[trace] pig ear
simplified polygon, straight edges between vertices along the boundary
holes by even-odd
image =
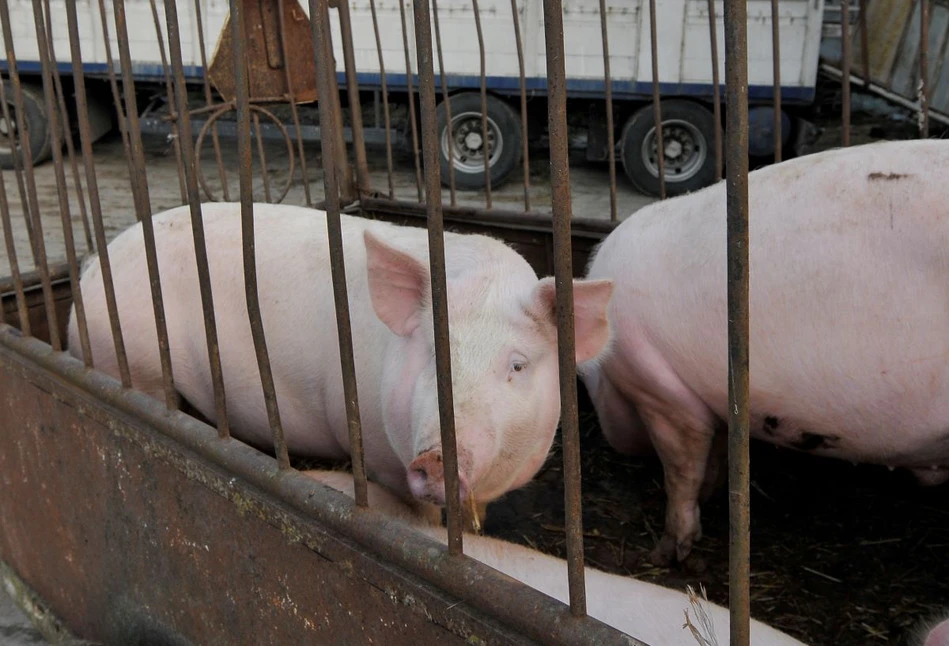
[[[946,619],[930,630],[923,645],[924,646],[945,646],[949,645],[949,619]]]
[[[607,309],[613,290],[613,282],[609,280],[573,280],[576,361],[580,363],[594,358],[605,348],[610,336],[610,328],[607,316]],[[535,302],[552,324],[556,327],[556,290],[553,276],[541,280],[535,289]]]
[[[370,295],[373,307],[378,317],[397,335],[408,336],[416,329],[420,321],[420,314],[426,298],[429,277],[427,269],[414,258],[385,244],[369,231],[364,231],[364,239],[367,255],[367,269]]]

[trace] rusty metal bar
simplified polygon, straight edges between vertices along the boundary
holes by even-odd
[[[222,192],[224,201],[229,202],[230,198],[217,129],[216,124],[212,130],[212,141],[220,179],[222,184]],[[196,27],[198,37],[200,58],[203,71],[208,69],[203,21],[201,11],[201,0],[194,0]],[[209,108],[213,106],[213,98],[209,79],[207,74],[203,74],[202,78],[206,104]],[[307,203],[310,203],[308,183],[306,181],[306,174],[304,169],[304,188],[307,198]],[[283,33],[282,10],[282,3],[278,3],[281,13],[281,33]],[[294,111],[294,119],[296,114],[295,107],[291,101],[291,106]],[[284,61],[288,60],[284,51]]]
[[[262,178],[265,200],[267,203],[271,203],[271,198],[270,183],[265,150],[260,125],[259,116],[256,112],[252,112],[253,126],[253,130],[256,141],[258,156],[261,166]]]
[[[276,3],[278,10],[278,24],[279,28],[282,58],[284,62],[285,80],[287,87],[287,98],[290,106],[292,118],[297,134],[297,148],[300,159],[301,171],[306,206],[312,206],[312,200],[306,163],[306,159],[295,94],[293,88],[290,60],[286,39],[286,20],[284,2],[281,0]]]
[[[919,96],[921,116],[921,124],[920,133],[923,138],[929,138],[929,78],[928,65],[929,33],[929,0],[920,0],[920,17],[919,80]]]
[[[482,129],[485,185],[486,208],[492,209],[492,194],[490,161],[491,149],[487,117],[487,98],[485,49],[478,0],[471,0],[478,41],[480,62],[481,125]]]
[[[414,0],[414,13],[423,142],[423,152],[426,170],[426,199],[434,329],[437,389],[444,470],[449,555],[457,555],[463,552],[462,523],[462,512],[460,504],[457,453],[452,386],[452,373],[450,349],[443,218],[441,196],[438,135],[436,129],[435,91],[430,10],[428,0]]]
[[[128,30],[125,9],[125,0],[113,0],[114,11],[126,107],[126,116],[131,156],[128,160],[132,193],[136,212],[142,223],[146,259],[155,318],[166,406],[170,409],[177,409],[178,401],[174,383],[160,277],[151,212],[151,207],[146,172],[144,149],[142,142],[132,69]]]
[[[247,77],[242,0],[229,0],[232,35],[237,123],[237,135],[239,166],[243,265],[248,316],[256,353],[261,382],[278,465],[281,470],[290,469],[289,457],[282,426],[260,309],[257,278],[254,219],[254,203],[252,189],[252,170],[249,93]]]
[[[208,356],[216,409],[216,419],[219,436],[225,438],[230,435],[223,375],[213,301],[211,282],[200,197],[196,175],[197,170],[190,116],[188,109],[188,90],[184,76],[180,34],[176,0],[165,2],[165,15],[173,78],[172,92],[168,99],[173,100],[179,117],[178,130],[181,142],[181,153],[186,162],[182,170],[187,192],[186,198],[190,208],[193,239],[199,287],[201,297]]]
[[[865,86],[868,90],[871,82],[871,74],[869,54],[869,31],[867,15],[867,0],[859,0],[859,13],[861,46],[861,54],[863,74]]]
[[[108,313],[121,383],[124,388],[131,388],[132,383],[117,306],[108,247],[105,233],[90,132],[88,109],[77,16],[75,3],[66,3],[66,12],[74,83],[75,101],[80,134],[80,141],[92,215],[92,221],[103,282],[106,305]]]
[[[610,221],[617,221],[617,193],[613,111],[612,100],[612,87],[610,67],[610,58],[608,34],[607,11],[606,0],[600,0],[599,5],[604,69],[606,111],[608,142],[608,151],[610,183]]]
[[[443,59],[443,53],[441,40],[439,14],[437,0],[432,0],[432,7],[434,23],[434,32],[438,59],[440,80],[442,93],[442,103],[445,107],[449,144],[448,149],[449,161],[448,166],[450,197],[450,202],[452,207],[457,206],[454,162],[455,158],[454,151],[454,133],[448,88]]]
[[[391,124],[387,83],[377,14],[375,0],[369,0],[372,21],[380,69],[381,89],[383,104],[385,132],[385,137],[389,198],[393,200],[395,196],[394,185],[394,174],[391,135]]]
[[[728,422],[729,512],[729,598],[731,646],[748,646],[750,641],[750,502],[749,495],[750,473],[749,438],[749,275],[748,120],[747,9],[746,0],[725,0],[724,6],[727,120],[726,138],[727,264],[729,417]]]
[[[361,422],[358,400],[352,332],[341,225],[340,204],[336,166],[331,161],[339,154],[337,140],[332,137],[321,137],[321,152],[324,163],[325,206],[327,229],[341,365],[356,500],[359,507],[368,507],[368,495]],[[325,36],[329,15],[325,0],[309,0],[309,7],[319,94],[324,97],[331,87],[330,75],[335,73],[335,67],[326,64],[325,57],[320,53],[328,51]],[[335,119],[331,113],[335,106],[327,101],[319,101],[320,123],[329,123]]]
[[[719,72],[719,57],[717,33],[717,24],[715,4],[715,0],[708,0],[708,6],[713,87],[713,110],[715,127],[714,138],[716,169],[716,180],[721,180],[723,175],[723,157],[721,127],[722,120],[721,113],[720,81]]]
[[[774,130],[774,163],[782,161],[782,143],[781,92],[780,47],[779,0],[771,0],[772,30],[773,83],[773,108]]]
[[[35,263],[41,279],[50,337],[50,345],[57,351],[61,351],[63,347],[58,327],[58,317],[55,310],[49,273],[49,269],[38,202],[29,132],[26,122],[22,86],[20,82],[7,0],[0,0],[0,18],[8,65],[8,73],[13,86],[17,133],[20,138],[20,149],[23,155],[22,162],[26,177],[26,187],[28,206],[25,211],[32,221],[32,235],[31,245],[35,256]],[[8,109],[3,101],[4,110],[8,115]],[[14,157],[17,148],[13,146]]]
[[[403,45],[405,58],[409,116],[415,165],[418,196],[418,201],[423,203],[423,186],[421,162],[419,152],[419,142],[412,77],[412,73],[405,13],[405,0],[399,0],[400,13],[402,26]]]
[[[337,12],[339,17],[345,72],[347,81],[347,89],[351,121],[352,140],[356,162],[357,193],[360,197],[368,194],[371,190],[371,183],[369,175],[365,144],[361,105],[352,37],[352,26],[350,13],[349,0],[338,0]]]
[[[327,77],[328,84],[328,91],[320,96],[328,97],[324,100],[332,102],[332,109],[330,115],[333,120],[329,131],[336,139],[335,150],[340,152],[329,160],[337,165],[337,184],[340,190],[340,196],[344,203],[352,203],[356,198],[353,191],[354,182],[352,165],[348,162],[347,151],[343,130],[342,108],[336,71],[337,67],[332,39],[332,31],[328,12],[323,23],[323,35],[325,52],[323,64],[329,67],[334,72]]]
[[[665,199],[666,193],[664,169],[664,149],[659,84],[656,2],[656,0],[649,0],[650,16],[651,59],[652,69],[652,88],[657,154],[658,174],[660,193],[660,199]]]
[[[64,238],[64,245],[69,268],[72,295],[80,343],[81,354],[84,364],[88,367],[92,367],[92,356],[84,305],[79,283],[79,264],[77,260],[69,200],[68,187],[66,182],[62,135],[65,131],[65,124],[61,124],[52,72],[53,63],[50,59],[50,40],[52,33],[47,35],[42,0],[32,0],[35,33],[42,72],[43,91],[51,140],[51,146],[59,209]]]
[[[842,55],[841,65],[842,73],[841,87],[842,91],[842,144],[845,148],[850,145],[851,115],[851,42],[849,11],[850,0],[840,0],[841,43]]]
[[[25,335],[31,335],[31,330],[23,283],[19,268],[6,189],[5,182],[2,170],[0,170],[0,219],[11,275],[15,289],[18,317],[21,332]],[[0,323],[2,320],[2,307],[0,307]]]
[[[569,169],[568,132],[566,116],[566,84],[564,35],[562,0],[544,0],[544,11],[548,90],[548,113],[554,254],[561,405],[561,429],[563,449],[565,498],[565,528],[568,568],[569,599],[572,614],[577,617],[586,615],[585,579],[584,566],[579,428],[577,399],[571,232],[572,212]]]
[[[38,256],[27,194],[23,174],[22,161],[19,154],[12,154],[14,171],[25,228],[29,242],[34,265],[38,262]],[[0,107],[4,120],[8,125],[7,132],[5,136],[11,151],[16,151],[18,144],[15,131],[11,126],[14,122],[9,111],[5,87],[5,83],[0,78]]]
[[[527,98],[525,65],[522,38],[520,29],[519,12],[517,6],[517,0],[511,0],[512,15],[518,63],[520,92],[520,104],[522,139],[522,153],[524,200],[524,212],[530,212],[530,165],[528,131]]]

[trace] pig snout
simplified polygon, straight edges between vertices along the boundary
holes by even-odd
[[[414,497],[422,501],[442,506],[446,505],[446,487],[444,473],[443,457],[440,450],[429,450],[419,455],[409,464],[407,477],[410,489]],[[459,471],[459,496],[461,501],[466,501],[470,492],[468,481],[465,475]]]

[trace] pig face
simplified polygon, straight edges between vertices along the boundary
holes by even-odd
[[[559,378],[554,280],[550,278],[538,281],[523,258],[512,256],[517,264],[509,271],[496,273],[503,278],[488,278],[486,273],[448,280],[453,405],[458,453],[460,496],[485,503],[529,481],[538,471],[549,452],[560,415]],[[386,356],[382,390],[384,422],[389,440],[407,470],[407,486],[417,499],[444,506],[445,499],[429,269],[411,256],[389,247],[367,232],[365,236],[370,294],[375,312],[396,337]],[[606,313],[613,282],[607,281],[573,281],[577,361],[586,361],[600,352],[610,337]]]

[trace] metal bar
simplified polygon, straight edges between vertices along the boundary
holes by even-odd
[[[176,105],[165,50],[164,38],[160,27],[160,20],[155,0],[149,0],[152,13],[156,36],[162,67],[167,99],[170,106]],[[180,194],[182,203],[187,202],[187,192],[183,171],[184,166],[181,149],[179,142],[180,136],[178,121],[181,117],[180,110],[171,122],[172,130],[172,145],[175,155]],[[175,4],[178,0],[169,0],[168,4]]]
[[[415,163],[417,189],[419,203],[423,202],[423,186],[421,162],[419,152],[419,141],[416,116],[415,101],[413,90],[412,73],[405,13],[405,0],[399,0],[403,42],[406,68],[406,78],[408,97],[409,118],[411,130],[413,152]]]
[[[491,149],[487,118],[487,98],[485,49],[478,0],[471,0],[478,41],[480,64],[481,123],[484,164],[486,208],[492,209],[492,194],[490,161]]]
[[[929,79],[928,64],[929,32],[929,0],[920,0],[920,23],[919,74],[919,96],[921,116],[921,122],[920,134],[922,138],[929,138]]]
[[[780,44],[779,0],[771,0],[772,28],[773,85],[773,92],[774,96],[773,103],[774,135],[774,162],[779,163],[782,159],[782,134],[781,101]]]
[[[182,170],[187,191],[186,198],[190,208],[194,249],[201,297],[208,356],[216,409],[216,419],[219,436],[225,438],[230,435],[223,375],[213,301],[210,273],[204,229],[201,202],[196,176],[196,160],[190,115],[188,111],[188,90],[184,76],[180,32],[176,0],[165,2],[165,14],[173,78],[173,86],[168,87],[174,91],[168,98],[174,100],[179,119],[179,128],[182,155],[186,161]]]
[[[283,0],[278,0],[277,2],[281,49],[282,57],[284,62],[285,80],[287,87],[287,98],[290,106],[293,122],[297,132],[296,138],[298,154],[300,158],[301,174],[306,206],[312,206],[312,201],[302,135],[300,131],[300,122],[294,90],[286,39],[286,18]]]
[[[715,0],[708,0],[712,74],[713,84],[713,109],[715,128],[714,137],[716,168],[716,180],[721,180],[723,175],[723,146],[721,130],[722,119],[721,114],[720,80],[719,71],[719,55],[717,33],[717,24],[715,4]]]
[[[652,77],[652,91],[657,151],[658,174],[660,193],[660,199],[665,199],[666,193],[664,170],[664,151],[661,110],[659,87],[657,30],[656,0],[649,0],[650,14],[650,26]]]
[[[606,0],[600,0],[599,4],[604,68],[606,111],[608,142],[608,150],[610,185],[610,221],[617,221],[617,192],[614,129],[612,98],[612,88],[610,66],[610,56],[608,35],[607,12]]]
[[[449,158],[448,169],[451,206],[457,206],[454,162],[455,158],[454,149],[454,133],[446,73],[444,66],[440,30],[439,14],[437,0],[432,0],[432,7],[434,22],[434,32],[438,59],[440,80],[442,95],[442,104],[445,108],[449,142],[448,149]]]
[[[461,502],[459,498],[459,484],[452,382],[444,240],[444,232],[441,196],[438,135],[436,131],[436,114],[431,20],[428,0],[415,0],[414,13],[422,123],[423,150],[426,172],[426,199],[435,347],[437,389],[444,470],[449,555],[459,555],[463,550]]]
[[[25,228],[29,242],[34,265],[38,262],[38,256],[27,194],[23,174],[22,161],[19,154],[12,154],[14,171]],[[4,83],[0,78],[0,109],[7,124],[13,124],[14,120],[11,116]],[[10,151],[16,151],[18,144],[15,128],[8,127],[5,135]]]
[[[177,408],[178,400],[175,388],[171,360],[153,226],[144,152],[140,131],[135,86],[132,74],[132,67],[124,0],[113,0],[114,11],[125,99],[129,142],[131,153],[129,160],[130,180],[136,212],[142,224],[146,259],[155,318],[166,406],[170,409]]]
[[[222,192],[225,203],[230,201],[225,168],[223,162],[216,124],[212,129],[212,142],[222,187]],[[194,0],[196,27],[198,37],[200,57],[203,71],[208,69],[203,21],[201,13],[202,0]],[[210,109],[213,105],[213,98],[209,78],[207,74],[202,75],[206,106]],[[304,188],[307,198],[307,203],[310,204],[309,189],[304,169]],[[295,113],[295,107],[291,101],[291,106]],[[281,31],[284,26],[281,21]],[[286,53],[283,60],[287,60]]]
[[[260,374],[262,387],[278,465],[281,470],[290,468],[289,457],[283,431],[260,310],[256,266],[254,215],[254,204],[252,191],[250,113],[246,64],[245,41],[242,0],[229,0],[232,34],[236,106],[238,129],[238,154],[239,162],[243,268],[245,281],[245,295],[249,320]]]
[[[863,73],[863,80],[867,86],[871,81],[871,74],[869,54],[869,31],[867,13],[868,0],[859,0],[859,13],[861,46],[861,54]]]
[[[389,198],[393,199],[395,194],[394,189],[394,173],[391,134],[391,125],[385,66],[384,63],[375,0],[369,0],[371,14],[379,63],[385,127],[385,141],[387,165],[387,173],[389,193]]]
[[[41,279],[50,338],[50,345],[57,351],[61,351],[63,347],[58,328],[58,319],[53,298],[42,225],[37,196],[29,131],[26,123],[22,87],[20,82],[7,0],[0,0],[0,19],[6,51],[9,77],[13,85],[17,133],[20,138],[20,147],[23,157],[23,167],[25,172],[28,207],[25,211],[31,220],[33,238],[31,242],[35,256],[35,263]],[[7,101],[3,101],[4,111]]]
[[[355,369],[355,364],[341,224],[338,178],[332,161],[339,153],[337,140],[332,137],[321,138],[321,152],[324,163],[325,208],[340,356],[355,491],[357,506],[368,507],[368,493]],[[335,68],[326,64],[325,58],[319,54],[326,51],[325,30],[329,16],[325,0],[309,0],[309,5],[319,92],[324,97],[331,86],[330,75],[335,73]],[[320,123],[330,123],[334,118],[331,112],[335,106],[328,101],[319,101]]]
[[[252,117],[254,126],[253,130],[256,140],[258,156],[261,166],[262,178],[265,200],[267,203],[271,203],[271,196],[269,176],[266,160],[266,155],[260,125],[259,116],[256,112],[252,112]]]
[[[330,20],[327,7],[327,14],[323,23],[323,35],[325,51],[323,64],[329,67],[334,72],[327,77],[329,91],[323,94],[333,105],[329,115],[333,118],[332,127],[328,132],[336,141],[334,150],[339,152],[328,160],[337,165],[337,183],[340,193],[340,197],[346,204],[355,201],[353,172],[348,160],[343,124],[341,103],[337,77],[335,72],[338,68],[335,57]]]
[[[527,98],[525,65],[522,38],[520,29],[519,12],[517,6],[517,0],[511,0],[512,14],[519,73],[521,122],[522,138],[522,152],[524,199],[524,212],[530,212],[530,165],[528,131]]]
[[[77,116],[79,127],[81,148],[92,215],[92,222],[103,280],[104,292],[121,383],[124,388],[131,388],[132,383],[117,306],[108,247],[105,233],[90,132],[88,109],[77,16],[76,3],[68,2],[65,7],[69,36]]]
[[[72,294],[83,362],[88,367],[92,367],[92,356],[84,305],[79,283],[79,265],[77,260],[63,153],[63,126],[60,122],[60,114],[57,107],[55,86],[53,81],[49,39],[52,35],[46,33],[46,23],[42,4],[42,0],[32,0],[35,34],[41,64],[43,91],[51,140],[51,147],[60,216],[63,230],[65,250],[69,267]]]
[[[349,0],[338,0],[337,10],[339,18],[348,96],[356,166],[357,193],[360,197],[369,193],[371,188],[363,131],[362,113],[352,35],[352,26],[350,13]]]
[[[842,144],[845,148],[850,145],[851,116],[851,90],[850,86],[851,74],[851,40],[849,14],[849,0],[840,0],[841,41],[842,53],[841,62],[843,75],[842,82]]]
[[[570,607],[573,615],[578,617],[586,615],[585,583],[582,526],[582,507],[578,410],[577,399],[571,234],[571,221],[572,212],[569,169],[568,132],[566,116],[566,84],[564,35],[562,0],[544,0],[544,11],[548,90],[548,119],[556,296],[561,408],[561,429],[563,449],[565,496],[565,531],[567,552]]]
[[[726,0],[724,5],[727,121],[726,137],[727,263],[727,278],[729,371],[729,430],[728,447],[729,485],[729,597],[731,646],[748,646],[750,639],[750,579],[749,356],[749,249],[747,61],[747,0]]]
[[[5,183],[2,170],[0,170],[0,220],[12,279],[15,291],[20,330],[24,335],[31,336],[31,328],[24,290],[23,280],[20,274],[8,201]],[[0,319],[2,319],[2,307],[0,307]]]

